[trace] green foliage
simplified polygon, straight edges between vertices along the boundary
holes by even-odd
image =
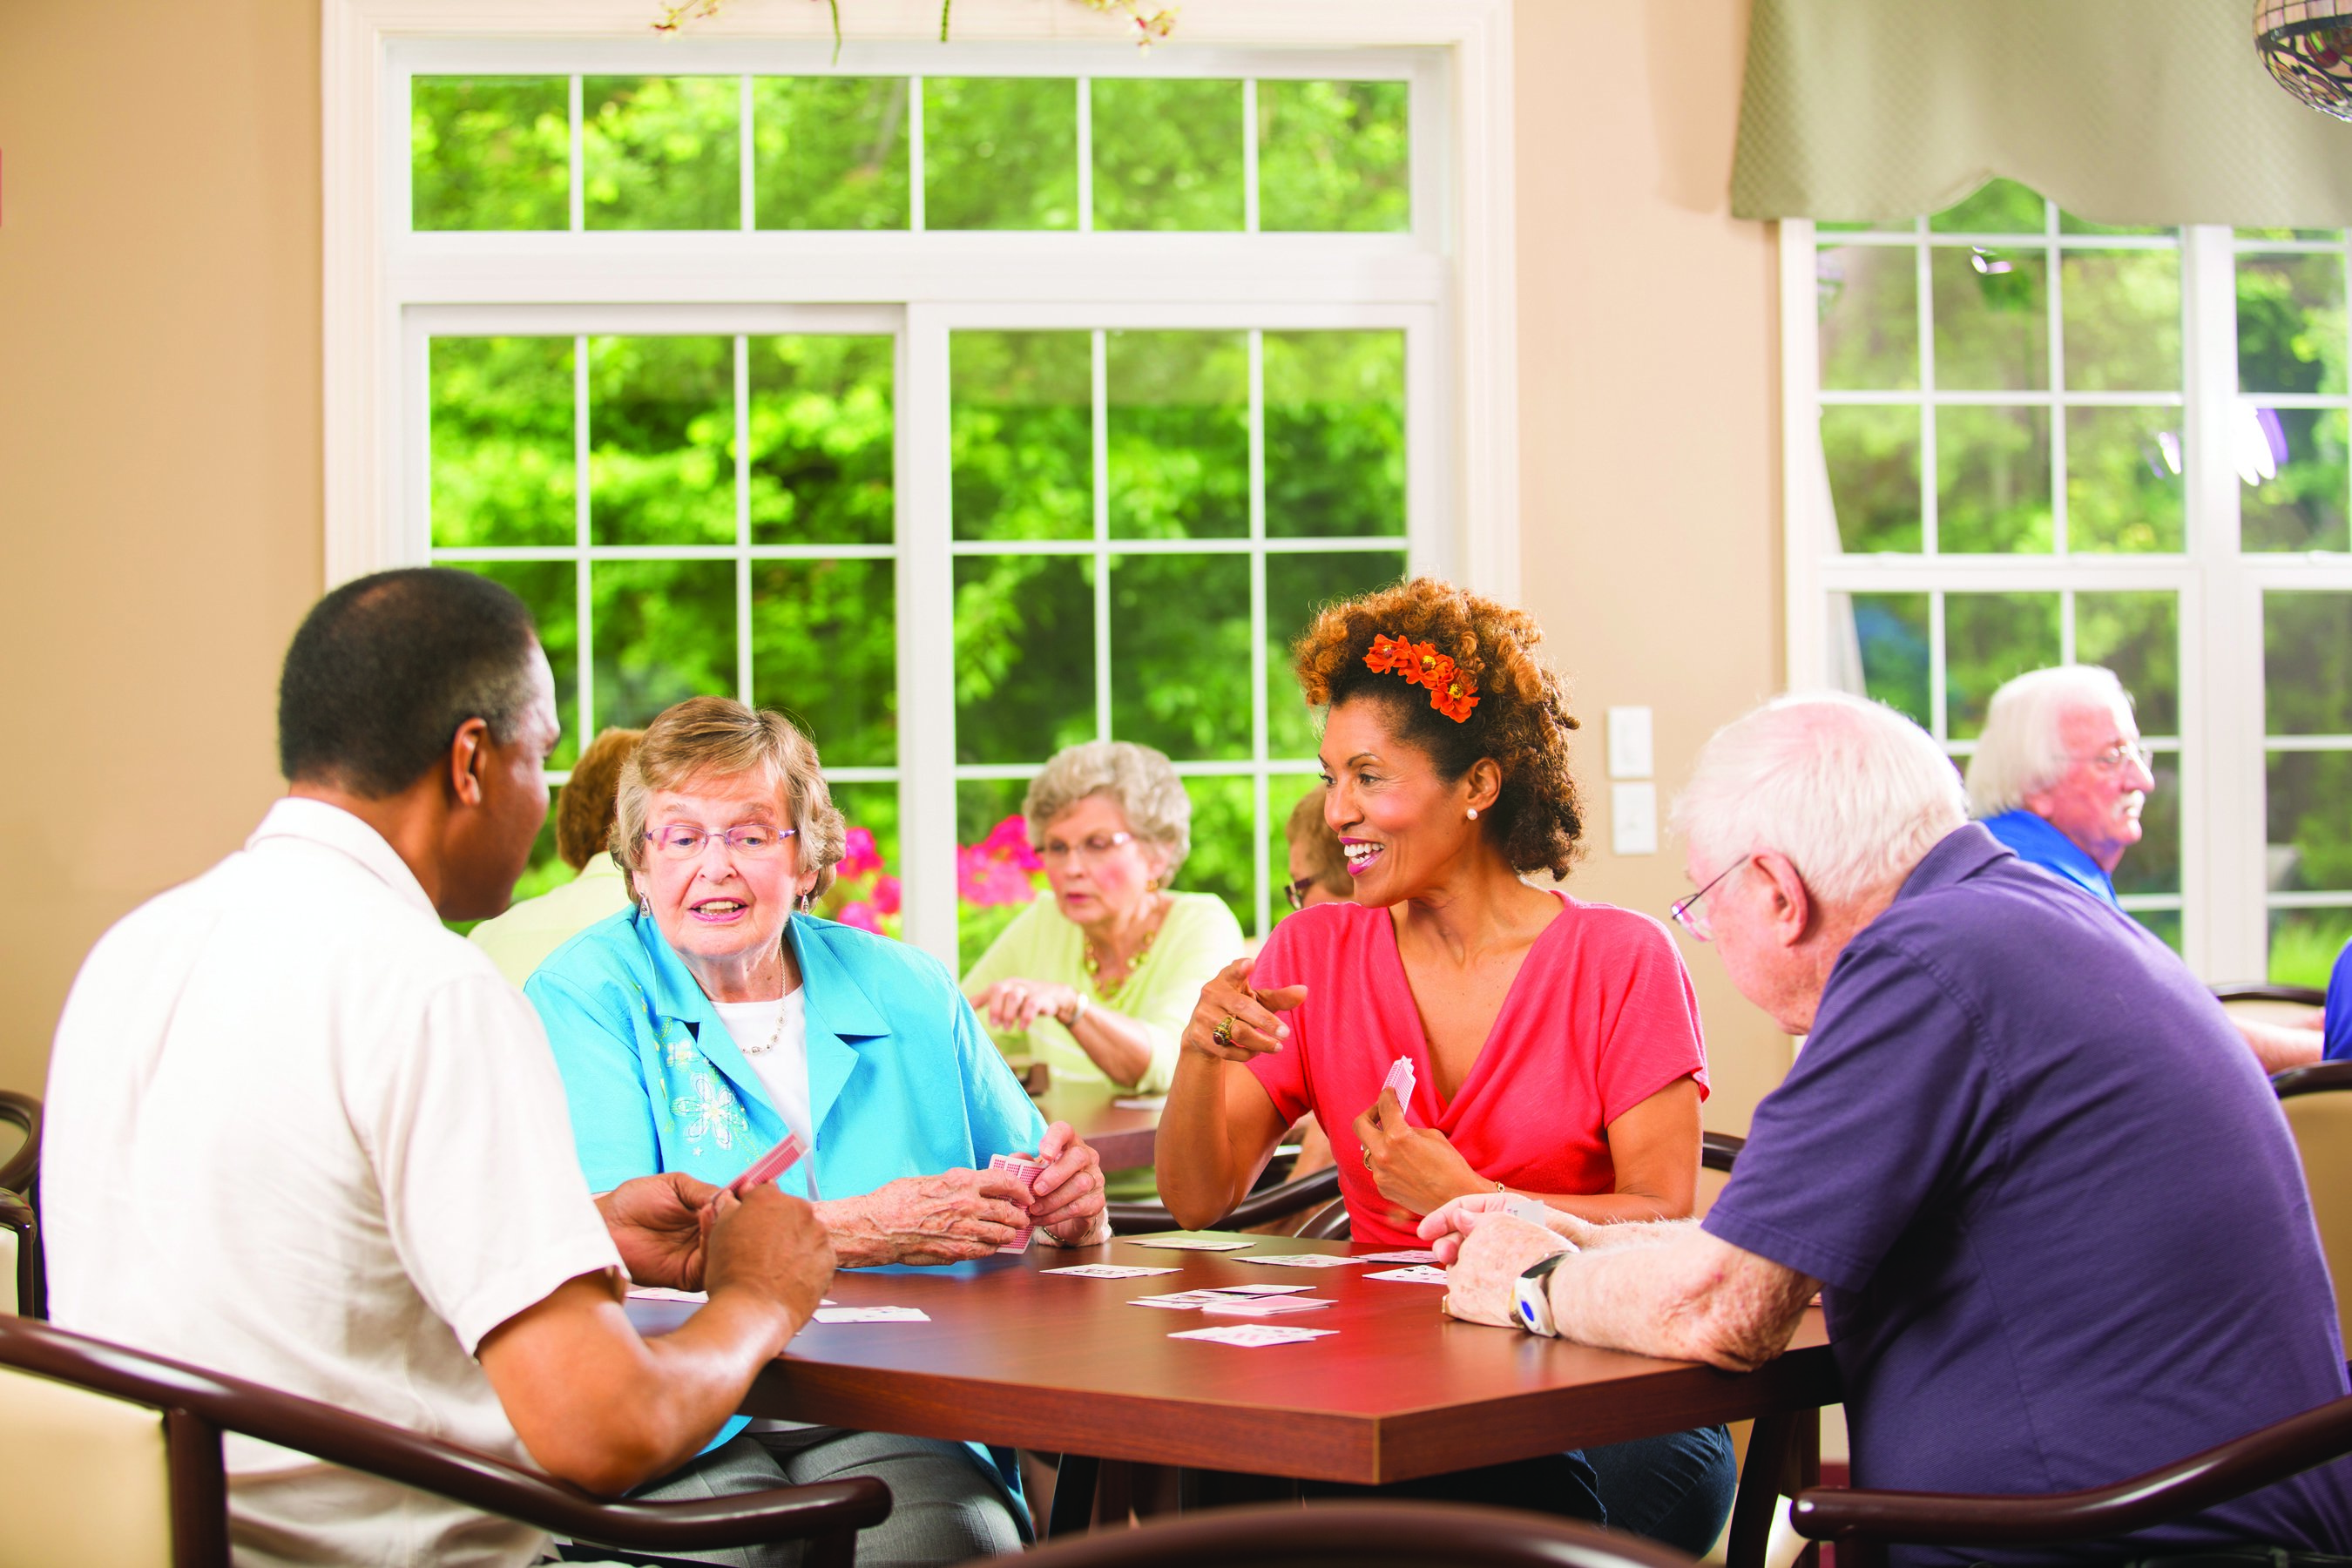
[[[2352,595],[2327,592],[2271,591],[2263,595],[2265,733],[2271,735],[2352,735]]]
[[[1949,553],[2048,553],[2054,546],[2054,516],[2051,500],[2051,461],[2048,411],[2032,407],[1942,406],[1934,411],[1937,433],[1938,550]]]
[[[1953,740],[1971,739],[1980,732],[1987,705],[1995,689],[2017,674],[2059,662],[2061,599],[2057,593],[1953,593],[1945,595],[1947,734]]]
[[[2347,542],[2347,482],[2352,468],[2352,436],[2343,409],[2279,408],[2261,411],[2275,420],[2288,456],[2273,479],[2242,492],[2242,547],[2249,552],[2345,551]]]
[[[956,727],[957,761],[969,763],[1041,763],[1064,746],[1096,737],[1093,564],[1091,557],[1026,555],[961,557],[954,562]]]
[[[1241,230],[1245,220],[1243,86],[1239,80],[1173,78],[1095,78],[1089,83],[1094,226],[1097,230]]]
[[[751,541],[760,544],[890,543],[895,536],[893,341],[892,337],[807,334],[750,340],[750,518]]]
[[[924,79],[925,227],[931,229],[1074,229],[1076,226],[1076,87],[1071,79],[930,77]]]
[[[2079,662],[2104,666],[2113,670],[2133,697],[2137,725],[2146,736],[2178,736],[2180,731],[2179,596],[2171,591],[2134,592],[2079,592],[2075,597],[2075,653]]]
[[[2041,390],[2049,385],[2046,259],[2020,251],[1941,248],[1930,252],[1931,303],[1937,387],[1957,390]]]
[[[699,77],[584,78],[583,83],[583,223],[588,229],[660,230],[737,229],[741,226],[740,78]]]
[[[1851,245],[1821,247],[1816,259],[1821,386],[1829,390],[1900,390],[1920,385],[1915,253],[1908,247]]]
[[[2236,279],[2240,387],[2249,393],[2341,394],[2347,381],[2345,262],[2339,254],[2255,255],[2239,257]],[[2347,526],[2347,479],[2352,479],[2345,414],[2342,410],[2269,409],[2287,450],[2275,478],[2243,494],[2242,528],[2245,548],[2253,551],[2345,550],[2352,541]]]
[[[1942,233],[2042,235],[2046,226],[2045,201],[2040,195],[2012,180],[1995,177],[1959,203],[1930,216],[1930,230]]]
[[[908,121],[909,83],[905,78],[757,78],[753,84],[755,214],[759,229],[904,230],[911,221]]]
[[[1111,557],[1111,686],[1113,733],[1185,760],[1246,759],[1251,751],[1249,562],[1240,555],[1150,555]]]
[[[2352,817],[2352,752],[2271,752],[2266,759],[2267,842],[2281,863],[2273,866],[2278,891],[2352,890],[2352,833],[2347,833],[2347,817]]]
[[[2186,549],[2185,485],[2180,468],[2182,411],[2165,407],[2077,406],[2066,410],[2068,526],[2070,549],[2084,552],[2176,552]]]
[[[559,337],[443,338],[429,340],[432,540],[436,547],[565,545],[576,537],[576,463],[573,407],[573,339]]]
[[[411,81],[412,226],[418,230],[562,230],[569,226],[570,174],[569,83],[563,77],[417,77]]]
[[[1271,553],[1265,562],[1268,747],[1269,757],[1307,759],[1316,757],[1320,739],[1316,712],[1307,707],[1292,670],[1291,644],[1306,630],[1323,605],[1391,584],[1404,575],[1405,559],[1402,550],[1369,552]]]
[[[736,536],[734,484],[733,339],[720,336],[690,337],[603,337],[588,339],[591,538],[598,545],[696,544],[731,545]]]
[[[2328,984],[2333,965],[2347,942],[2352,940],[2352,909],[2324,909],[2273,910],[2271,915],[2268,977],[2273,983],[2325,988]]]
[[[888,560],[759,562],[752,567],[752,701],[788,713],[819,742],[823,757],[833,766],[888,766],[896,764],[896,624],[892,563]]]
[[[2182,384],[2179,253],[2170,250],[2068,251],[2062,257],[2063,347],[2067,386],[2078,391],[2178,391]]]
[[[722,560],[598,562],[591,567],[595,723],[641,728],[665,709],[690,696],[709,693],[731,695],[737,689],[734,563]]]
[[[1190,854],[1176,876],[1176,884],[1186,890],[1214,893],[1224,900],[1245,931],[1254,927],[1255,879],[1254,785],[1247,777],[1187,777],[1183,782],[1192,804]]]
[[[1170,539],[1246,536],[1249,528],[1248,353],[1245,333],[1191,331],[1113,331],[1106,334],[1109,530],[1115,538]]]
[[[1821,431],[1842,548],[1849,553],[1918,552],[1923,541],[1920,482],[1920,408],[1905,406],[1832,405],[1821,409]]]
[[[464,567],[502,584],[522,599],[533,615],[541,645],[550,660],[557,698],[562,737],[548,763],[551,769],[569,769],[576,759],[582,741],[578,700],[579,687],[578,567],[572,562],[466,563]]]
[[[1265,415],[1266,533],[1274,538],[1402,536],[1405,531],[1404,336],[1400,331],[1265,332],[1262,349]]]
[[[950,343],[951,501],[954,536],[959,540],[1079,540],[1092,536],[1091,350],[1087,331],[973,331],[954,332]]]
[[[1267,231],[1394,232],[1410,228],[1410,89],[1403,81],[1259,80],[1256,89],[1259,123],[1260,228]]]
[[[1924,594],[1857,594],[1851,595],[1853,623],[1859,646],[1866,695],[1902,712],[1925,728],[1932,729],[1935,721],[1932,710],[1930,595]]]

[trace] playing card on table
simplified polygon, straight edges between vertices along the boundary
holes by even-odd
[[[1151,1248],[1179,1250],[1221,1252],[1244,1250],[1255,1244],[1245,1240],[1227,1240],[1205,1237],[1171,1236],[1168,1237],[1133,1239],[1133,1245]]]
[[[990,1169],[1008,1173],[1020,1184],[1025,1194],[1032,1192],[1038,1175],[1047,1167],[1045,1162],[1023,1156],[999,1154],[991,1157]],[[1019,1228],[1012,1241],[999,1247],[996,1250],[1001,1253],[1024,1253],[1030,1243],[1033,1229],[1025,1225]]]
[[[1384,1080],[1384,1088],[1394,1091],[1400,1107],[1409,1111],[1411,1107],[1417,1077],[1416,1069],[1411,1057],[1401,1055],[1394,1061]]]
[[[1395,1264],[1435,1264],[1438,1260],[1438,1255],[1431,1249],[1400,1249],[1357,1256],[1359,1262],[1381,1262]]]
[[[1371,1279],[1400,1282],[1444,1285],[1448,1282],[1445,1269],[1430,1265],[1415,1265],[1370,1273],[1364,1277]]]
[[[1301,1284],[1240,1284],[1209,1288],[1210,1293],[1226,1296],[1253,1297],[1271,1297],[1312,1291],[1316,1287]]]
[[[830,1324],[898,1322],[927,1322],[930,1321],[927,1313],[918,1309],[898,1306],[819,1308],[814,1314],[816,1322]]]
[[[1041,1270],[1043,1273],[1099,1279],[1123,1279],[1167,1274],[1181,1271],[1173,1268],[1152,1268],[1100,1264],[1087,1264]]]
[[[1129,1304],[1174,1310],[1197,1310],[1217,1298],[1219,1293],[1210,1290],[1192,1290],[1168,1294],[1129,1298]]]
[[[1345,1255],[1315,1253],[1296,1255],[1268,1255],[1235,1259],[1237,1263],[1316,1268],[1347,1266],[1364,1261],[1360,1258]]]
[[[1173,1332],[1168,1337],[1192,1340],[1201,1340],[1248,1348],[1258,1348],[1307,1342],[1333,1333],[1338,1331],[1303,1329],[1258,1324],[1238,1324]]]
[[[1268,1297],[1261,1298],[1224,1299],[1205,1303],[1202,1310],[1208,1315],[1264,1318],[1318,1310],[1338,1304],[1334,1299],[1308,1297]]]

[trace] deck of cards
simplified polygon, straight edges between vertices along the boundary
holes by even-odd
[[[1238,1324],[1178,1331],[1169,1335],[1172,1339],[1199,1340],[1248,1348],[1258,1348],[1307,1342],[1333,1333],[1338,1331],[1294,1328],[1258,1324]]]
[[[999,1154],[991,1157],[990,1169],[1009,1173],[1020,1184],[1025,1194],[1033,1194],[1036,1178],[1046,1167],[1046,1162],[1027,1156]],[[1013,1240],[996,1248],[999,1253],[1021,1254],[1027,1250],[1033,1233],[1032,1227],[1025,1225],[1018,1229]]]
[[[1401,1109],[1409,1114],[1417,1079],[1416,1068],[1409,1056],[1400,1055],[1393,1062],[1384,1080],[1383,1088],[1394,1091]]]

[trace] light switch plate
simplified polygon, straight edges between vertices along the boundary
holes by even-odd
[[[1658,853],[1658,831],[1655,785],[1652,783],[1616,783],[1612,785],[1612,837],[1613,852],[1620,855],[1647,855]]]
[[[1612,707],[1606,710],[1609,776],[1613,779],[1646,779],[1654,776],[1652,710],[1647,707]]]

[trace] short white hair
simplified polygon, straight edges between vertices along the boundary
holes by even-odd
[[[1741,857],[1772,850],[1789,858],[1813,895],[1832,904],[1850,903],[1898,883],[1936,844],[1968,820],[1960,782],[1954,766],[1924,730],[1887,707],[1842,692],[1783,695],[1719,730],[1701,751],[1692,780],[1674,804],[1672,825],[1705,864],[1719,872]]]
[[[1103,795],[1120,811],[1135,837],[1156,848],[1166,858],[1162,879],[1171,879],[1189,852],[1191,800],[1169,759],[1156,749],[1124,742],[1092,742],[1071,745],[1054,755],[1029,785],[1022,810],[1034,847],[1042,848],[1042,837],[1049,824],[1089,795]]]
[[[2052,667],[2019,675],[1997,689],[1990,702],[1986,722],[1967,770],[1967,789],[1972,814],[1981,819],[2022,807],[2026,797],[2055,785],[2074,763],[2061,731],[2065,716],[2084,709],[2129,717],[2133,702],[2116,675],[2104,667],[2076,664]]]

